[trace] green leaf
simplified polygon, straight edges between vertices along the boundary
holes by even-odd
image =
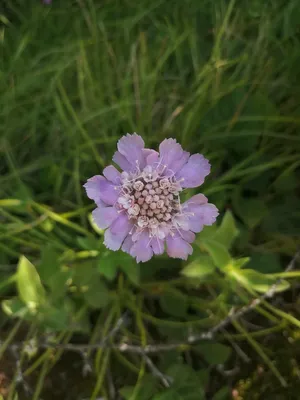
[[[15,197],[22,200],[26,202],[32,200],[34,196],[33,195],[32,189],[28,186],[22,183],[21,183],[15,192]]]
[[[295,172],[291,170],[290,166],[275,180],[273,184],[277,192],[281,192],[285,194],[287,192],[296,189],[299,183],[299,180]]]
[[[154,396],[152,400],[183,400],[183,398],[181,398],[179,394],[178,395],[174,389],[169,389],[165,391]]]
[[[166,374],[174,379],[174,385],[177,386],[182,386],[182,385],[187,383],[188,382],[198,382],[198,377],[194,369],[188,365],[184,364],[180,364],[176,363],[178,364],[174,364],[167,369]]]
[[[272,276],[260,273],[254,270],[248,269],[240,270],[235,270],[231,273],[243,286],[250,287],[256,291],[261,293],[265,293],[269,289],[276,283],[276,292],[280,292],[289,289],[290,285],[286,280],[280,280],[277,285],[278,279]]]
[[[159,400],[205,400],[204,391],[202,387],[200,378],[197,373],[193,368],[188,365],[182,364],[174,364],[166,370],[165,374],[173,378],[172,387],[157,395],[152,399]]]
[[[213,274],[215,270],[215,266],[210,256],[204,255],[203,255],[199,257],[194,261],[186,266],[181,272],[184,276],[191,278],[195,278],[199,279],[199,280],[207,277],[208,276]]]
[[[164,371],[169,368],[174,364],[180,363],[183,359],[182,354],[180,354],[177,350],[173,350],[165,353],[164,356],[157,360],[157,365],[159,370]],[[188,329],[186,329],[185,332],[185,339],[188,334]],[[162,325],[158,328],[159,332],[161,332]],[[173,326],[171,327],[167,327],[171,329],[170,330],[174,327]],[[172,335],[167,335],[172,338]]]
[[[45,302],[45,291],[38,274],[35,268],[31,262],[25,257],[21,256],[18,266],[17,273],[17,286],[20,297],[26,304],[30,306],[34,306],[42,304]]]
[[[242,257],[244,258],[235,259],[231,259],[231,262],[225,267],[223,271],[226,273],[226,272],[230,275],[232,272],[240,269],[245,265],[249,263],[250,258],[248,257]]]
[[[120,263],[120,255],[116,253],[110,252],[106,252],[99,258],[97,268],[100,273],[107,279],[111,281],[112,280],[116,277],[117,272],[119,263]]]
[[[82,249],[85,250],[97,250],[99,247],[99,240],[93,237],[86,237],[78,236],[77,238],[77,242]]]
[[[65,266],[61,266],[58,272],[51,277],[48,284],[51,291],[51,299],[52,301],[56,301],[64,296],[66,292],[68,287],[68,283],[72,281],[71,280],[73,275],[73,270]]]
[[[183,295],[178,291],[173,290],[172,292],[170,291],[162,294],[159,301],[162,309],[166,314],[177,317],[182,317],[186,316],[188,305],[186,296]]]
[[[88,284],[86,290],[83,295],[85,300],[86,300],[87,304],[94,308],[101,308],[107,305],[110,299],[109,296],[109,292],[107,288],[103,282],[98,278],[99,279],[95,279]]]
[[[213,238],[216,242],[218,242],[223,245],[228,249],[230,248],[234,240],[238,235],[239,231],[236,226],[234,218],[230,210],[227,210],[222,220],[221,224]]]
[[[122,270],[125,274],[134,284],[138,285],[140,281],[140,271],[139,266],[131,256],[122,252],[106,252],[101,255],[98,261],[98,266],[97,268],[99,272],[109,280],[113,280],[115,278],[118,269]]]
[[[95,279],[99,279],[99,274],[97,270],[97,261],[96,259],[92,259],[86,261],[80,262],[74,265],[73,270],[73,275],[72,280],[74,285],[81,287],[87,285]]]
[[[44,327],[50,328],[51,330],[60,331],[64,330],[69,327],[69,317],[67,311],[63,308],[58,308],[48,305],[44,305],[46,306],[39,307],[39,313],[38,318],[40,322],[41,323],[42,323]]]
[[[151,399],[154,400],[203,400],[205,399],[204,392],[202,388],[196,385],[192,386],[188,385],[180,387],[167,389],[163,392],[158,394]]]
[[[60,271],[59,254],[51,244],[49,244],[42,248],[41,253],[41,261],[39,265],[37,267],[39,274],[43,282],[48,283],[53,276],[54,275],[58,272]]]
[[[212,400],[228,400],[230,397],[230,391],[228,387],[229,386],[224,386],[213,396]]]
[[[16,297],[2,301],[2,308],[4,312],[8,315],[12,317],[24,317],[29,311],[25,303],[21,301],[18,297]]]
[[[126,386],[120,389],[120,393],[125,400],[133,400],[133,395],[135,392],[135,396],[134,399],[137,400],[152,400],[154,394],[156,393],[157,379],[152,376],[153,375],[147,374],[142,378],[142,379],[139,386],[137,390],[135,386]]]
[[[140,284],[140,265],[136,263],[135,259],[130,256],[126,254],[122,253],[122,263],[120,264],[120,268],[128,278],[128,279],[136,285]]]
[[[188,327],[183,325],[178,326],[174,326],[166,324],[157,327],[159,333],[171,341],[184,341],[188,335],[189,334]],[[174,321],[174,317],[167,317],[166,316],[165,321]]]
[[[201,243],[202,240],[211,239],[214,237],[218,229],[217,225],[215,223],[214,225],[208,226],[205,227],[197,236],[197,242],[200,243]]]
[[[196,346],[195,345],[195,350],[200,353],[207,363],[211,365],[224,364],[229,358],[231,354],[231,348],[228,346],[215,342],[204,342]]]
[[[194,369],[188,365],[184,364],[174,364],[166,371],[166,375],[172,377],[173,379],[172,389],[169,390],[174,393],[174,400],[178,395],[178,399],[191,400],[204,400],[204,391],[202,387],[200,377]]]
[[[230,254],[229,253],[225,246],[212,239],[207,239],[203,241],[202,241],[201,245],[210,255],[214,263],[218,268],[222,269],[227,265],[228,265],[231,260]]]
[[[123,386],[119,391],[120,395],[126,400],[131,400],[134,393],[135,386]]]
[[[252,269],[262,273],[274,273],[281,272],[282,270],[279,257],[277,254],[259,253],[253,253],[252,255],[251,253],[251,258],[247,266],[248,266],[249,269]]]
[[[245,223],[248,227],[252,229],[260,223],[263,218],[267,215],[269,211],[264,201],[260,199],[256,198],[239,198],[236,202],[236,209],[240,217]]]
[[[202,369],[196,372],[198,377],[199,377],[201,384],[202,387],[206,387],[208,385],[209,381],[209,371],[206,369]]]

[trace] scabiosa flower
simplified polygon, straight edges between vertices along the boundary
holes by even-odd
[[[93,218],[98,227],[106,230],[104,236],[104,243],[107,248],[115,251],[120,249],[136,258],[137,262],[146,262],[155,254],[162,254],[166,246],[168,256],[186,260],[193,250],[190,244],[194,241],[196,233],[201,231],[205,225],[212,225],[218,215],[218,210],[214,205],[209,203],[206,197],[202,194],[197,194],[184,203],[180,203],[180,195],[184,188],[193,188],[201,185],[210,171],[210,163],[200,154],[191,155],[182,149],[175,139],[166,139],[159,145],[159,152],[144,148],[144,140],[137,133],[125,135],[119,140],[113,160],[123,171],[119,172],[112,164],[103,170],[103,176],[97,175],[89,179],[84,186],[88,197],[96,202],[97,207],[93,212]]]

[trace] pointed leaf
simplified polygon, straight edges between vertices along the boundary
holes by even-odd
[[[17,285],[19,294],[21,299],[28,305],[32,306],[41,304],[45,302],[45,290],[40,280],[40,278],[33,264],[25,257],[21,256],[18,266],[17,273]]]
[[[84,293],[84,297],[88,305],[89,305],[94,308],[101,308],[107,305],[110,299],[109,296],[109,292],[105,284],[99,278],[92,281],[87,285],[87,289]]]
[[[230,391],[228,386],[224,386],[213,396],[212,400],[226,400],[230,398]]]
[[[142,379],[139,386],[136,391],[136,386],[125,386],[119,391],[122,396],[125,400],[129,400],[133,399],[133,394],[135,394],[135,399],[138,400],[151,400],[156,392],[157,380],[156,378],[149,374],[146,374]]]
[[[202,240],[211,239],[213,238],[216,233],[218,229],[217,225],[215,224],[214,225],[208,226],[206,226],[197,236],[197,242],[200,243],[201,243]]]
[[[43,326],[50,328],[51,330],[60,331],[67,329],[69,325],[69,320],[67,311],[62,308],[58,308],[48,305],[46,305],[39,308],[39,319]]]
[[[230,248],[234,240],[238,235],[239,231],[236,226],[234,218],[230,210],[227,210],[222,220],[221,224],[213,238],[213,240],[214,240],[223,245],[228,249]]]
[[[120,264],[120,256],[118,253],[110,252],[106,252],[101,255],[101,256],[98,261],[97,265],[97,269],[105,278],[109,280],[113,280],[116,276],[118,268]]]
[[[160,297],[160,305],[163,311],[169,315],[177,317],[182,317],[186,316],[188,306],[186,297],[179,292],[174,290],[175,291],[163,293]]]
[[[268,273],[274,273],[281,272],[282,270],[282,265],[281,267],[280,259],[278,254],[266,253],[253,253],[249,262],[248,267],[250,269],[252,269],[265,274]]]
[[[209,253],[214,263],[218,268],[222,269],[227,265],[228,265],[231,260],[230,254],[229,253],[225,246],[212,239],[207,239],[203,241],[202,240],[201,244],[204,249]]]
[[[128,255],[123,253],[119,253],[122,262],[119,263],[120,267],[120,268],[128,278],[130,281],[137,285],[140,283],[140,264],[136,263],[136,262],[132,257]]]
[[[235,270],[233,273],[236,279],[242,284],[246,286],[250,287],[260,293],[264,293],[268,290],[274,285],[276,284],[275,292],[279,292],[287,290],[290,286],[289,282],[282,280],[278,281],[276,277],[270,275],[262,274],[254,270],[249,269],[239,270],[240,271]]]
[[[249,198],[251,199],[244,198],[240,198],[237,202],[236,209],[240,217],[245,223],[248,227],[252,229],[260,223],[263,218],[267,215],[269,211],[264,201],[260,199],[256,198]]]
[[[227,361],[231,354],[231,348],[220,343],[212,342],[205,342],[207,343],[202,343],[196,346],[195,345],[195,350],[200,353],[207,362],[211,365],[223,364]]]
[[[44,283],[49,283],[51,277],[55,275],[56,273],[60,271],[59,255],[55,248],[50,244],[49,244],[42,248],[41,255],[41,261],[39,265],[37,267],[39,274]]]
[[[194,261],[186,266],[181,272],[184,276],[191,278],[203,279],[210,275],[212,275],[215,270],[215,266],[210,256],[209,256],[204,255],[199,257]]]
[[[2,301],[2,308],[4,312],[8,315],[12,317],[24,317],[28,312],[29,311],[25,303],[21,301],[17,296],[13,298]]]

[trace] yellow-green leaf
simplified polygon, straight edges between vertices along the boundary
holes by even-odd
[[[230,248],[234,240],[238,235],[239,231],[236,226],[234,218],[230,210],[227,210],[222,220],[221,224],[213,238],[216,241],[223,245],[228,249]]]
[[[203,240],[201,244],[204,249],[209,253],[214,263],[218,268],[222,269],[228,265],[230,263],[231,259],[230,255],[228,251],[225,246],[218,242],[212,239],[205,239],[207,240]]]
[[[213,273],[215,269],[215,267],[212,260],[210,256],[204,255],[200,257],[199,257],[191,263],[184,268],[181,272],[184,276],[191,278],[199,278],[197,279],[205,278]]]
[[[37,272],[33,264],[25,257],[21,256],[18,266],[17,273],[17,286],[18,290],[21,300],[30,307],[34,307],[39,304],[44,303],[45,299],[45,290],[40,280],[39,274]]]
[[[2,301],[2,308],[5,313],[11,317],[24,317],[28,312],[28,310],[25,304],[17,297],[13,297],[13,298]]]
[[[260,273],[254,270],[248,269],[242,270],[235,270],[231,273],[241,284],[245,286],[250,287],[260,293],[264,293],[268,290],[274,285],[276,284],[275,292],[279,292],[287,290],[290,286],[289,282],[282,280],[278,281],[274,276],[269,275]]]

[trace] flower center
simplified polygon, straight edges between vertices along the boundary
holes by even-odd
[[[119,197],[117,201],[117,208],[121,211],[125,211],[137,227],[142,230],[148,227],[150,236],[164,237],[163,232],[173,227],[173,219],[180,212],[181,208],[179,194],[182,189],[180,183],[173,177],[168,177],[162,176],[155,170],[148,166],[142,172],[136,173],[129,173],[123,172],[121,180],[121,189]]]

